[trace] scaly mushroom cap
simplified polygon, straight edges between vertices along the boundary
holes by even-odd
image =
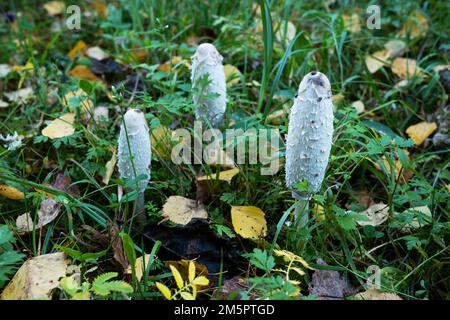
[[[137,176],[145,174],[147,178],[139,181],[139,191],[143,192],[147,186],[150,179],[151,149],[151,145],[148,126],[143,112],[136,109],[129,109],[124,116],[124,122],[121,127],[119,138],[118,155],[118,167],[121,178],[135,179]]]
[[[222,62],[223,58],[217,50],[214,45],[207,43],[202,43],[197,49],[192,58],[191,75],[192,86],[196,89],[193,96],[195,107],[195,115],[197,120],[205,119],[210,122],[215,129],[222,124],[224,115],[226,108],[226,83],[224,69]],[[208,74],[208,78],[211,82],[205,88],[201,88],[197,82],[203,75]],[[218,96],[206,98],[204,97],[213,93],[218,94]]]
[[[312,194],[319,190],[324,177],[328,161],[332,143],[333,127],[333,107],[331,97],[331,86],[327,77],[323,74],[319,72],[313,71],[306,75],[301,82],[289,118],[289,125],[287,139],[286,162],[286,183],[287,187],[293,189],[296,183],[306,180],[309,185],[309,189]]]

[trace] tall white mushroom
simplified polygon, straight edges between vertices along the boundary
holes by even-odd
[[[149,182],[150,178],[151,150],[151,146],[149,130],[144,114],[141,110],[131,109],[125,113],[121,127],[118,144],[118,167],[121,178],[134,179],[139,176],[145,175],[146,177],[138,182],[135,187],[130,187],[134,190],[138,190],[139,194],[136,204],[136,213],[140,214],[144,213],[144,192]]]
[[[294,189],[295,184],[302,181],[307,181],[309,188],[308,192],[301,193],[296,191],[292,192],[293,197],[300,202],[296,208],[296,216],[297,218],[303,209],[305,212],[300,219],[300,226],[304,226],[308,219],[308,200],[312,194],[319,190],[323,180],[328,162],[332,144],[333,126],[333,106],[331,98],[331,86],[327,77],[320,72],[312,71],[303,78],[299,86],[298,92],[289,116],[289,123],[287,139],[286,162],[286,184],[289,189]]]
[[[207,43],[202,43],[197,49],[192,58],[191,73],[191,80],[194,91],[193,98],[195,106],[195,116],[197,120],[207,120],[213,128],[221,127],[226,109],[226,82],[223,64],[222,63],[223,58],[213,44]],[[205,77],[208,74],[209,83],[206,86],[200,79]]]

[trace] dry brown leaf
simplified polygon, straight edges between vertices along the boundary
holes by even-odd
[[[47,12],[50,16],[54,16],[63,14],[65,10],[65,3],[61,1],[51,1],[44,4],[43,7]]]
[[[232,206],[231,210],[231,214],[232,224],[235,231],[244,238],[259,238],[267,236],[267,225],[265,217],[265,213],[259,208],[254,206]]]
[[[383,292],[372,288],[360,293],[359,293],[354,296],[355,299],[360,300],[403,300],[402,298],[395,294],[387,292]]]
[[[380,225],[386,221],[388,217],[389,213],[389,206],[383,203],[379,203],[377,204],[373,204],[366,210],[365,211],[358,213],[365,216],[370,220],[368,221],[357,221],[357,223],[361,226],[365,226],[369,225],[372,226],[376,226]]]
[[[92,81],[103,81],[98,77],[90,70],[86,66],[82,65],[78,65],[73,68],[73,69],[69,71],[69,75],[70,75],[81,80]]]
[[[383,50],[377,51],[373,53],[373,54],[366,57],[365,61],[368,71],[372,74],[376,72],[384,66],[388,65],[388,60],[390,52],[389,50],[385,49]]]
[[[21,191],[14,187],[5,185],[0,185],[0,195],[13,200],[21,200],[25,198],[25,194]]]
[[[414,10],[408,17],[405,23],[400,31],[399,30],[398,36],[402,37],[406,37],[408,34],[412,39],[417,38],[421,38],[425,36],[429,28],[427,20],[423,14],[417,10]]]
[[[51,139],[60,138],[72,135],[75,131],[75,128],[73,126],[75,115],[74,113],[67,113],[59,118],[52,121],[47,127],[42,130],[42,135],[43,135]]]
[[[80,53],[80,56],[83,56],[85,53],[87,49],[87,45],[86,44],[83,40],[79,40],[75,45],[70,51],[68,54],[69,58],[72,60],[75,58],[78,53]]]
[[[237,168],[233,168],[235,169],[225,170],[227,171],[222,171],[219,173],[218,180],[225,181],[229,183],[231,183],[232,178],[239,173],[239,169]],[[197,181],[210,180],[214,181],[215,179],[216,181],[217,174],[215,173],[210,174],[212,175],[204,175],[197,178]]]
[[[394,161],[394,170],[395,176],[398,181],[400,173],[401,171],[402,173],[402,177],[401,175],[400,183],[404,183],[408,181],[412,176],[412,171],[406,171],[402,170],[403,166],[400,160],[396,158]],[[384,155],[381,159],[381,160],[384,165],[386,169],[388,174],[391,174],[391,167],[389,163],[389,162],[385,156]],[[379,163],[375,163],[375,165],[374,165],[377,170],[382,171],[382,169]],[[403,149],[403,151],[409,159],[409,153],[408,151]]]
[[[414,76],[423,77],[423,73],[417,65],[416,60],[404,58],[396,58],[392,63],[391,68],[392,72],[400,78],[403,79],[408,79],[414,77]]]
[[[429,123],[429,122],[424,121],[411,126],[409,126],[406,130],[406,134],[418,145],[422,144],[424,140],[428,138],[437,128],[437,124],[434,122]]]
[[[179,196],[170,196],[167,200],[163,207],[163,215],[171,221],[177,224],[184,225],[188,224],[193,218],[201,218],[205,219],[209,216],[206,211],[202,206],[198,206],[196,201],[186,198]]]
[[[3,291],[0,297],[0,300],[20,300],[43,299],[50,299],[51,291],[58,286],[58,280],[66,275],[67,269],[69,265],[69,261],[66,259],[65,254],[61,252],[48,254],[35,257],[28,260],[23,264]]]

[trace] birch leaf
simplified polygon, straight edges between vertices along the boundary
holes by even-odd
[[[242,75],[239,69],[236,67],[230,64],[226,64],[225,66],[224,64],[224,70],[225,74],[226,82],[227,87],[233,86],[238,84],[240,81]]]

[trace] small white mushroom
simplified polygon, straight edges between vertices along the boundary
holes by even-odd
[[[150,178],[151,150],[151,144],[150,140],[149,129],[143,112],[136,109],[130,109],[125,113],[121,127],[118,144],[118,167],[121,178],[134,179],[139,176],[144,175],[147,177],[137,182],[135,190],[139,191],[139,196],[137,200],[137,213],[143,213],[145,200],[144,197],[144,192],[149,182]]]
[[[307,211],[308,200],[311,195],[319,190],[323,180],[328,162],[332,143],[333,127],[333,106],[331,98],[331,86],[327,77],[323,74],[319,72],[313,71],[306,75],[301,81],[296,98],[290,112],[288,133],[287,137],[286,164],[286,186],[290,189],[294,189],[295,184],[302,181],[308,181],[309,192],[303,193],[293,192],[293,197],[301,202],[296,209],[297,217],[302,209],[305,213],[301,218],[300,225],[304,226],[308,220]]]
[[[213,128],[221,127],[226,109],[226,82],[223,64],[222,63],[223,58],[217,50],[214,45],[207,43],[202,43],[197,49],[192,58],[191,73],[191,79],[194,92],[193,97],[195,108],[195,116],[197,120],[205,120],[209,122]],[[205,77],[207,75],[210,82],[206,86],[202,86],[201,78]]]

